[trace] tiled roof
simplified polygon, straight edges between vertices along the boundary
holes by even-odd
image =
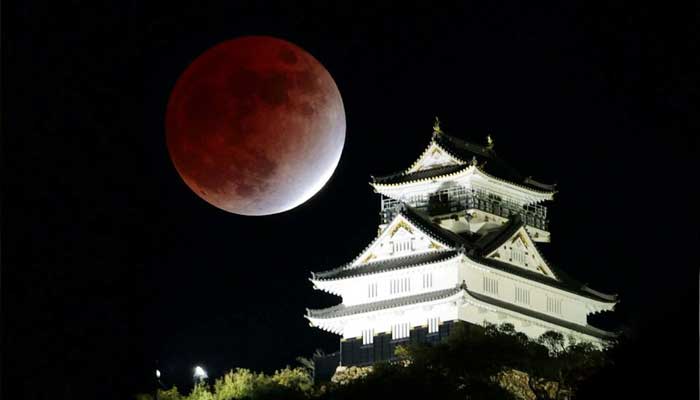
[[[307,317],[319,319],[329,319],[392,308],[444,299],[452,296],[462,291],[477,300],[490,305],[524,315],[595,337],[603,339],[611,339],[617,337],[615,333],[602,330],[589,325],[581,325],[549,315],[481,294],[470,291],[463,283],[458,287],[381,301],[350,306],[342,304],[323,309],[313,310],[307,308]]]
[[[511,216],[507,222],[501,227],[485,234],[474,242],[474,247],[478,249],[480,254],[486,255],[500,246],[512,236],[519,229],[524,226],[522,218],[517,214]]]
[[[433,168],[432,169],[422,170],[410,173],[406,173],[402,172],[374,178],[374,183],[387,184],[403,183],[406,182],[417,181],[428,178],[432,178],[451,174],[468,168],[468,165],[464,164],[458,165],[451,165]]]
[[[420,254],[388,259],[372,262],[353,268],[347,266],[337,269],[312,274],[314,279],[323,280],[330,280],[339,279],[394,270],[435,263],[446,260],[459,254],[459,250],[444,250],[442,251],[432,251]]]
[[[562,277],[561,273],[555,271],[560,279],[557,280],[539,273],[505,263],[494,259],[479,257],[475,258],[468,255],[468,257],[477,262],[484,265],[531,280],[585,297],[595,300],[607,303],[613,303],[617,302],[618,295],[605,294],[598,292],[592,291],[577,281],[570,278],[561,279]]]
[[[459,247],[467,244],[461,236],[449,230],[443,228],[431,221],[428,216],[409,206],[404,204],[399,213],[415,225],[427,233],[433,236],[441,241],[454,246]]]
[[[472,239],[452,232],[437,225],[419,211],[405,205],[398,213],[422,230],[434,238],[451,246],[451,250],[434,252],[373,262],[351,269],[351,263],[338,268],[313,274],[313,279],[327,280],[344,278],[437,262],[445,260],[462,251],[473,261],[490,267],[591,299],[607,303],[615,303],[618,299],[618,295],[602,293],[589,288],[548,262],[546,263],[554,273],[556,278],[490,258],[484,257],[490,252],[500,246],[506,241],[523,225],[523,221],[518,215],[514,215],[501,227],[483,236]]]
[[[474,158],[483,171],[492,176],[538,191],[553,192],[556,186],[538,182],[531,178],[524,176],[497,155],[492,148],[471,143],[461,139],[440,132],[434,133],[433,141],[443,148],[449,153],[462,160],[469,162]],[[373,177],[374,182],[380,184],[394,184],[414,181],[451,174],[467,168],[467,164],[438,167],[410,173],[402,172],[379,177]]]
[[[541,191],[544,188],[530,184],[530,180],[522,175],[514,168],[498,156],[494,150],[485,146],[477,145],[444,133],[435,135],[434,140],[441,146],[451,153],[464,160],[471,160],[474,156],[477,160],[478,165],[484,165],[483,169],[488,173],[502,179],[515,183],[527,186]]]
[[[587,287],[550,263],[547,264],[557,277],[557,279],[532,271],[490,258],[484,257],[489,253],[497,248],[507,241],[514,233],[524,225],[519,215],[513,215],[510,220],[500,228],[483,236],[474,243],[475,250],[466,254],[469,258],[476,262],[510,273],[551,286],[602,302],[617,302],[617,296],[598,292]]]
[[[327,308],[316,310],[307,309],[307,315],[311,318],[327,319],[368,312],[414,304],[428,302],[449,297],[459,292],[461,288],[457,287],[455,288],[447,289],[420,294],[381,301],[350,306],[342,304]]]
[[[507,302],[467,290],[467,293],[474,298],[485,303],[490,304],[494,306],[512,311],[563,327],[598,338],[605,339],[610,339],[615,338],[617,334],[599,329],[589,325],[581,325],[523,307],[518,306],[511,303]]]

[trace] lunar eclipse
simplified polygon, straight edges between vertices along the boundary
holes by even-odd
[[[223,42],[204,52],[187,67],[176,82],[168,103],[165,120],[167,148],[176,170],[190,189],[210,204],[232,213],[244,215],[267,215],[283,212],[302,204],[320,190],[329,179],[338,164],[345,140],[345,114],[339,90],[328,71],[311,55],[299,47],[283,40],[265,36],[247,36]]]

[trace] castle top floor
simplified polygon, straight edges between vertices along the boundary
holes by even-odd
[[[456,221],[465,218],[468,225],[476,210],[481,210],[481,216],[486,222],[501,223],[512,215],[520,215],[525,222],[542,241],[549,241],[547,210],[542,202],[552,200],[555,193],[555,186],[541,183],[528,176],[524,176],[498,156],[494,150],[494,142],[489,135],[485,146],[468,142],[446,134],[440,128],[437,119],[431,140],[427,147],[414,163],[406,170],[390,175],[372,178],[371,184],[375,191],[382,195],[381,224],[385,223],[395,215],[396,209],[403,203],[420,210],[433,217],[452,218]]]

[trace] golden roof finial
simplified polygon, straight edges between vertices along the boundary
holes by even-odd
[[[434,121],[433,130],[436,133],[442,133],[442,131],[440,127],[440,121],[438,117],[436,116]]]
[[[494,141],[489,133],[487,136],[487,148],[489,149],[493,149],[494,145]]]

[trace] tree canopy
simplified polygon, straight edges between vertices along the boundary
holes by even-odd
[[[580,342],[553,331],[546,332],[536,340],[532,340],[509,324],[477,326],[458,322],[446,341],[434,345],[420,344],[397,348],[394,361],[375,363],[371,368],[350,367],[329,382],[313,382],[313,364],[302,358],[300,367],[287,367],[269,375],[240,368],[230,371],[210,384],[197,384],[188,395],[181,395],[176,388],[158,391],[158,400],[165,400],[310,399],[382,399],[400,396],[452,399],[575,399],[578,390],[597,371],[606,366],[608,349],[586,342]]]

